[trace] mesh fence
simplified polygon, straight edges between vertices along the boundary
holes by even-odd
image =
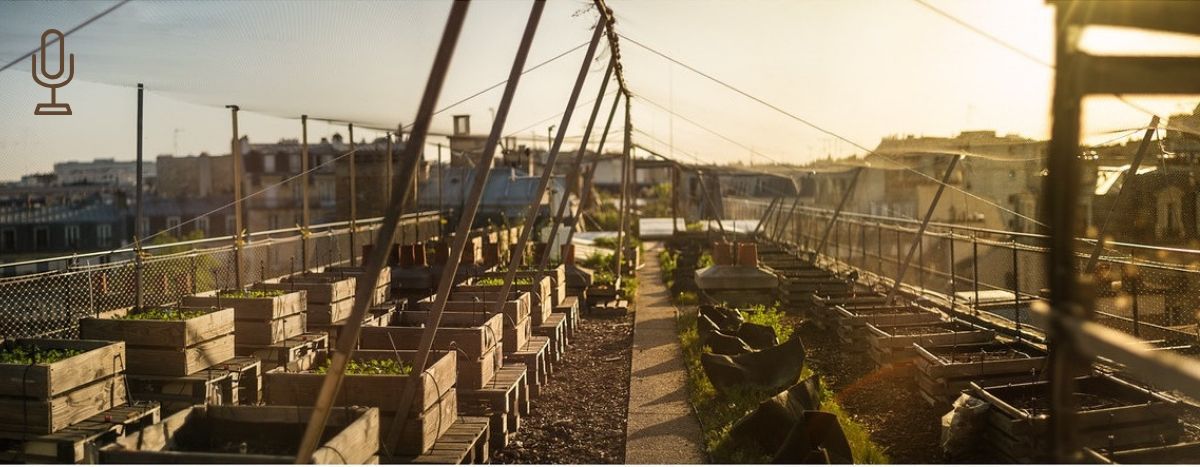
[[[357,263],[362,253],[362,246],[372,244],[382,221],[376,219],[358,222],[354,233],[346,222],[317,226],[305,233],[297,228],[252,235],[241,247],[241,285],[238,281],[238,254],[231,238],[185,242],[147,247],[142,257],[142,283],[143,303],[147,306],[158,306],[177,302],[185,296],[213,290],[234,288],[303,271],[306,258],[309,269]],[[0,278],[0,337],[76,337],[78,319],[106,311],[135,306],[138,288],[136,260],[131,249],[72,259],[51,259],[42,264],[25,264],[39,270],[47,269],[46,264],[64,265],[45,272]],[[401,220],[401,243],[425,240],[436,234],[440,217],[434,213],[419,213],[406,216]]]
[[[809,251],[819,248],[836,272],[856,270],[888,286],[898,277],[911,248],[912,255],[903,279],[904,286],[953,305],[966,305],[971,312],[1009,321],[1013,329],[1038,330],[1031,322],[1030,309],[1033,302],[1045,298],[1048,283],[1045,272],[1048,251],[1041,235],[934,223],[918,238],[919,222],[914,220],[843,212],[831,226],[832,211],[807,207],[790,210],[791,200],[784,200],[784,208],[767,218],[762,232],[778,241]],[[1092,265],[1091,257],[1096,248],[1094,239],[1080,239],[1076,248],[1079,269],[1094,283],[1094,321],[1162,345],[1200,340],[1200,251],[1118,243],[1104,244]],[[733,198],[723,200],[727,207],[747,218],[759,218],[766,212],[769,201]]]

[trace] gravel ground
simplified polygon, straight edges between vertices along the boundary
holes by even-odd
[[[808,364],[826,383],[837,396],[839,403],[850,416],[869,431],[871,439],[886,451],[893,463],[910,464],[944,463],[940,447],[940,423],[941,413],[929,407],[919,394],[915,381],[910,373],[899,373],[895,371],[877,371],[866,352],[846,352],[835,333],[823,331],[807,323],[796,328],[808,351]],[[789,315],[789,319],[798,322],[794,316]]]
[[[626,422],[628,409],[632,331],[632,316],[621,318],[582,318],[566,355],[565,361],[550,378],[550,382],[535,401],[531,415],[523,419],[520,430],[514,442],[493,457],[493,463],[565,464],[624,463]]]

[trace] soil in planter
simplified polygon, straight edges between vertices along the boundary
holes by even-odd
[[[1086,393],[1075,393],[1074,397],[1081,411],[1097,410],[1127,406],[1132,404],[1122,398]],[[1024,410],[1034,416],[1047,414],[1049,410],[1049,399],[1042,393],[1026,394],[1004,400],[1015,408]]]
[[[263,289],[264,290],[254,289],[250,289],[246,290],[224,290],[219,292],[218,296],[222,298],[272,298],[284,295],[289,292],[285,290]]]
[[[1008,360],[1034,358],[1031,354],[1014,349],[1005,349],[1007,350],[966,352],[962,353],[942,354],[938,354],[941,358],[949,363],[961,364],[962,363],[977,363]]]
[[[913,336],[935,334],[943,334],[972,331],[973,329],[968,326],[955,323],[949,323],[947,324],[942,324],[915,326],[885,327],[881,330],[892,336]]]
[[[306,427],[304,423],[263,423],[225,420],[210,420],[202,418],[188,421],[173,437],[171,450],[176,451],[295,456]],[[330,424],[322,435],[321,443],[326,442],[342,430],[341,426]]]
[[[624,463],[625,437],[629,392],[630,363],[632,340],[632,316],[617,318],[600,318],[582,317],[562,363],[556,365],[556,370],[534,405],[531,415],[523,419],[521,428],[513,442],[494,456],[494,463],[556,464]]]
[[[23,365],[38,364],[51,364],[84,353],[85,350],[57,348],[42,348],[35,345],[17,344],[5,344],[0,350],[0,363],[7,364],[19,364]]]
[[[211,313],[213,310],[206,309],[202,310],[190,309],[183,309],[163,308],[148,308],[144,310],[129,313],[123,316],[116,317],[113,319],[138,320],[187,320]]]
[[[396,360],[382,359],[375,359],[371,360],[352,360],[348,362],[345,374],[350,375],[408,375],[412,373],[412,366],[407,362],[401,362]],[[314,370],[314,373],[323,375],[328,372],[328,364],[327,362]]]
[[[821,375],[824,382],[832,391],[846,414],[868,431],[871,441],[883,448],[892,462],[903,464],[932,464],[944,462],[940,444],[940,417],[944,414],[933,409],[922,399],[914,379],[910,374],[889,370],[876,370],[867,352],[847,352],[836,334],[821,330],[811,323],[800,324],[800,318],[788,312],[784,319],[787,326],[797,325],[796,331],[806,346],[808,357],[806,364],[816,373]]]

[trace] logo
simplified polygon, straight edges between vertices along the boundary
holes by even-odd
[[[37,104],[34,115],[72,115],[70,104],[57,102],[56,89],[66,85],[73,79],[74,71],[74,54],[70,54],[69,64],[66,60],[65,47],[65,35],[57,29],[48,29],[42,34],[40,47],[41,63],[40,74],[38,67],[38,53],[31,54],[32,62],[32,73],[34,81],[40,85],[50,89],[50,102]],[[47,48],[56,41],[59,47],[58,56],[58,65],[55,73],[50,73],[47,67]],[[67,73],[67,78],[60,80],[65,70]],[[56,39],[47,40],[52,35],[57,35]]]

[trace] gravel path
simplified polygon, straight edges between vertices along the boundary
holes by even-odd
[[[632,335],[632,318],[595,318],[583,317],[565,356],[565,363],[560,363],[534,405],[531,415],[523,419],[520,430],[514,442],[493,457],[493,463],[567,464],[624,463],[626,422],[628,408]]]

